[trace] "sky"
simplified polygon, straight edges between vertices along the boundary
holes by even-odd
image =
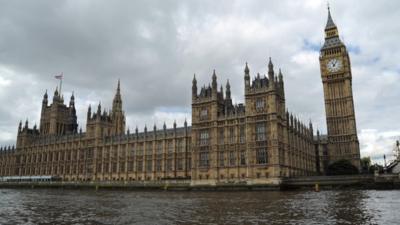
[[[293,1],[289,0],[268,1],[264,0],[197,0],[174,1],[170,0],[123,1],[89,0],[74,1],[64,0],[10,1],[0,0],[0,145],[15,144],[18,122],[28,119],[30,126],[39,125],[42,96],[47,89],[51,100],[58,81],[53,76],[64,73],[62,89],[66,104],[74,91],[79,125],[85,130],[87,109],[90,103],[95,108],[100,101],[102,106],[110,110],[118,79],[120,79],[124,110],[127,117],[127,125],[132,131],[137,125],[140,131],[147,125],[150,129],[155,123],[160,129],[165,121],[169,128],[175,119],[180,127],[186,119],[191,124],[191,82],[195,73],[199,86],[208,85],[211,81],[212,70],[216,70],[219,85],[225,85],[228,78],[231,85],[233,101],[238,104],[244,101],[244,66],[248,61],[251,77],[267,73],[268,58],[272,57],[275,68],[282,68],[285,84],[286,106],[306,123],[311,119],[315,128],[326,134],[326,125],[323,92],[319,66],[319,51],[324,39],[324,29],[327,19],[327,2],[316,0]],[[400,74],[400,22],[400,1],[390,0],[375,1],[371,0],[360,1],[336,0],[330,2],[332,17],[338,27],[340,36],[349,50],[352,68],[354,100],[358,134],[362,156],[370,156],[375,161],[381,162],[385,153],[391,159],[395,142],[400,136],[399,120]]]

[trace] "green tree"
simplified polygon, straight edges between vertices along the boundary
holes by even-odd
[[[358,169],[349,161],[344,159],[343,160],[339,160],[329,165],[327,169],[327,175],[348,175],[357,174],[359,173]]]
[[[361,160],[361,172],[364,173],[369,173],[369,169],[371,165],[371,158],[369,157],[363,157]]]

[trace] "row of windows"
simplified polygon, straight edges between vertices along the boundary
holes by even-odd
[[[228,143],[236,143],[235,129],[234,127],[230,127],[228,131],[229,131],[228,136]],[[239,131],[239,142],[241,143],[245,143],[246,138],[245,135],[245,126],[240,126]],[[224,144],[225,142],[224,128],[220,128],[219,131],[219,144]]]
[[[236,166],[236,154],[234,151],[230,151],[226,160],[225,157],[225,153],[223,152],[219,152],[218,157],[219,166],[221,167],[228,166]],[[256,149],[256,164],[262,165],[268,163],[268,157],[267,150],[264,148],[258,148],[260,149]],[[199,155],[199,167],[209,167],[210,163],[209,152],[200,152]],[[246,153],[244,150],[240,152],[239,159],[239,165],[243,166],[246,165]],[[227,162],[227,164],[224,163]]]
[[[339,48],[333,48],[335,49],[325,50],[325,55],[331,55],[339,53],[341,53],[341,49]]]
[[[228,161],[228,165],[231,166],[236,166],[236,155],[234,151],[230,151],[229,154]],[[246,165],[246,155],[245,151],[241,151],[240,154],[239,165],[242,165],[240,166]],[[220,167],[224,167],[225,165],[225,161],[226,161],[224,156],[224,152],[219,152],[219,156],[218,158]]]
[[[264,123],[257,123],[255,128],[256,138],[257,141],[265,141],[266,139],[266,124]],[[201,146],[210,144],[209,135],[209,131],[207,130],[203,130],[201,131],[200,132],[200,143],[199,143]],[[236,143],[235,129],[234,127],[230,127],[228,131],[229,131],[228,136],[228,143]],[[245,126],[240,126],[239,131],[239,142],[241,143],[245,143],[246,139],[246,135]],[[218,134],[219,138],[218,140],[219,144],[224,144],[225,142],[224,128],[220,128]]]
[[[91,159],[93,156],[93,150],[91,149],[85,149],[84,151],[80,151],[79,153],[75,150],[71,152],[64,152],[60,151],[47,153],[41,153],[29,155],[25,155],[18,157],[17,158],[17,163],[31,163],[50,162],[75,160],[78,158],[81,159]]]
[[[43,167],[38,167],[33,170],[30,168],[22,168],[22,173],[25,174],[33,173],[38,174],[73,174],[82,173],[86,172],[88,174],[93,172],[91,166],[84,166],[82,163],[78,166],[71,166],[67,165],[65,166]],[[114,173],[117,172],[118,164],[116,163],[109,163],[111,164],[105,163],[107,164],[97,164],[97,173],[106,172],[110,172]],[[119,172],[133,172],[134,167],[134,163],[128,163],[127,166],[128,171],[126,171],[126,163],[119,163]],[[169,159],[170,160],[166,160],[165,171],[174,171],[173,160]],[[184,160],[182,159],[176,159],[176,169],[179,171],[183,170]],[[162,171],[162,161],[158,159],[155,163],[155,171]],[[146,172],[152,172],[152,167],[153,163],[151,159],[146,162]],[[136,171],[143,172],[143,161],[138,161],[136,164]],[[187,169],[190,170],[191,166],[190,159],[188,159],[187,164]]]

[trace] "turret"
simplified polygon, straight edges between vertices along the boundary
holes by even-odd
[[[294,122],[293,115],[291,112],[290,119],[290,125],[293,129],[294,127]]]
[[[118,78],[118,81],[116,93],[113,100],[113,107],[112,109],[113,113],[117,112],[121,112],[122,110],[122,100],[120,90],[120,81]]]
[[[283,79],[283,75],[280,68],[279,67],[278,81],[280,89],[281,94],[283,98],[285,98],[284,83]]]
[[[246,61],[244,72],[245,73],[244,77],[245,87],[245,91],[249,89],[250,87],[250,71],[248,65],[248,64]]]
[[[195,100],[197,97],[197,82],[195,74],[194,75],[192,83],[192,100]]]
[[[279,84],[283,84],[283,75],[281,71],[281,68],[279,68],[278,79]]]
[[[87,120],[88,122],[91,118],[91,114],[92,116],[91,111],[91,107],[90,103],[88,108],[87,115]]]
[[[274,81],[275,80],[274,75],[273,64],[270,56],[268,66],[268,77],[271,89],[272,88],[276,87],[275,86]]]
[[[116,92],[115,96],[113,100],[113,104],[111,116],[112,122],[112,134],[115,135],[123,134],[125,131],[125,117],[124,113],[122,109],[122,100],[120,88],[120,80],[118,79],[117,89]]]
[[[211,84],[212,90],[212,98],[215,99],[217,98],[217,78],[216,73],[214,68],[212,78],[212,86]]]
[[[229,79],[227,80],[226,89],[226,99],[231,99],[231,93]]]
[[[74,92],[72,92],[72,94],[70,98],[70,101],[69,106],[73,108],[75,107],[75,101],[74,103],[75,97],[74,96]]]
[[[100,119],[101,115],[101,102],[99,102],[97,110],[97,115],[96,113],[97,119]]]
[[[212,88],[215,89],[217,88],[217,78],[215,69],[213,70],[212,81]]]
[[[22,130],[22,121],[20,121],[18,127],[18,135]]]
[[[48,105],[48,96],[47,91],[46,89],[44,96],[43,95],[42,107],[43,107]]]

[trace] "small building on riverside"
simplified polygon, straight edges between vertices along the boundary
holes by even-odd
[[[394,161],[388,165],[386,170],[387,170],[388,173],[399,174],[400,172],[400,159],[399,161],[398,159]]]

